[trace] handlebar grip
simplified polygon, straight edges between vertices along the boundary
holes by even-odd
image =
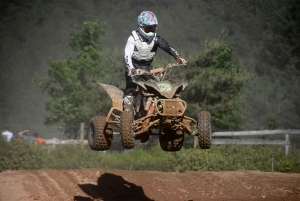
[[[150,70],[150,73],[153,74],[159,73],[164,71],[164,69],[162,68],[158,68],[156,69]]]

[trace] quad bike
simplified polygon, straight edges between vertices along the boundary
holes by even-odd
[[[98,83],[108,94],[112,100],[113,105],[106,117],[100,116],[92,117],[89,123],[88,143],[92,150],[101,151],[108,150],[111,146],[113,135],[117,134],[121,135],[121,140],[122,144],[125,149],[132,149],[135,145],[135,140],[140,140],[141,144],[147,142],[150,135],[158,135],[160,145],[162,150],[171,152],[178,151],[182,148],[184,140],[184,133],[194,136],[198,136],[200,148],[205,149],[209,149],[211,145],[210,143],[211,137],[211,124],[210,113],[206,111],[199,112],[196,120],[184,115],[188,104],[180,98],[180,94],[186,87],[189,83],[181,82],[172,82],[165,79],[172,68],[187,65],[170,64],[165,68],[160,68],[149,71],[138,69],[135,75],[132,76],[132,80],[137,84],[136,94],[132,109],[128,110],[123,108],[123,98],[124,92],[120,89],[111,85]],[[120,132],[113,132],[113,127],[118,127]]]

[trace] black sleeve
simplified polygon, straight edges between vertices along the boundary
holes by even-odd
[[[176,59],[179,55],[177,51],[169,45],[167,41],[162,38],[158,35],[156,35],[155,42],[156,44],[154,45],[162,49],[166,52],[172,56]]]

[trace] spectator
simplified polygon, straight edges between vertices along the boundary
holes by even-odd
[[[30,135],[30,129],[25,129],[27,130],[21,131],[17,134],[21,137],[20,142],[23,143],[27,143],[32,144],[34,143],[34,139],[33,136]]]
[[[2,132],[2,136],[4,136],[8,143],[9,142],[10,142],[13,137],[13,133],[10,131],[10,127],[7,126],[5,129],[6,130]]]
[[[39,137],[38,133],[34,133],[33,135],[34,139],[34,143],[35,145],[44,144],[45,142],[45,140],[44,139]]]

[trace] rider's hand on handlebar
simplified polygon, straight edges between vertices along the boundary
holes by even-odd
[[[136,73],[136,72],[135,68],[131,68],[130,70],[130,74],[133,75],[137,74]]]
[[[185,59],[184,59],[179,56],[176,58],[178,64],[185,64],[186,63]]]

